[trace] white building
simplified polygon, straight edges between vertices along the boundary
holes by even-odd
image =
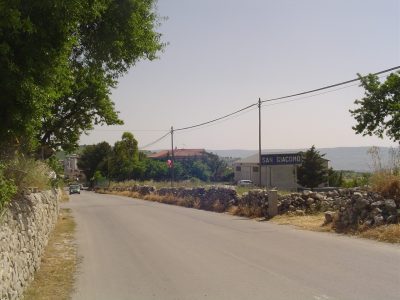
[[[63,161],[64,167],[64,177],[73,181],[84,181],[85,179],[84,173],[78,168],[78,162],[79,156],[75,154],[71,154],[73,155],[67,155]]]
[[[301,153],[274,153],[262,154],[261,165],[261,182],[263,187],[270,188],[277,188],[281,190],[294,191],[301,187],[297,182],[297,167],[301,165],[302,159]],[[234,178],[236,182],[240,180],[251,180],[254,184],[259,185],[259,155],[256,154],[238,161],[233,164],[234,168]],[[328,160],[324,159],[326,163],[326,168],[328,168]]]

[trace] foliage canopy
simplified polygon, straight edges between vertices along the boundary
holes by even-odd
[[[303,153],[303,157],[302,164],[297,168],[297,174],[298,182],[301,186],[313,189],[313,188],[317,187],[321,184],[327,182],[328,171],[326,167],[325,161],[323,158],[325,154],[321,155],[319,151],[316,150],[314,144],[310,149]]]
[[[138,143],[134,136],[129,132],[125,132],[119,141],[115,142],[113,148],[106,142],[99,143],[95,145],[85,146],[78,162],[78,166],[85,174],[88,181],[94,183],[95,178],[106,177],[115,181],[134,180],[148,180],[165,181],[171,179],[171,171],[166,162],[167,158],[160,160],[148,158],[145,153],[138,150]],[[193,159],[186,159],[175,161],[174,166],[175,180],[184,180],[196,178],[205,181],[233,181],[233,170],[227,167],[226,162],[220,159],[217,155],[210,153],[205,153],[204,157]]]
[[[371,74],[365,77],[358,75],[361,81],[361,85],[365,90],[365,96],[361,99],[355,101],[355,104],[359,105],[359,107],[350,111],[357,123],[353,128],[357,134],[370,135],[375,135],[382,138],[384,134],[394,141],[400,142],[400,71],[389,75],[383,83],[380,82],[378,76]]]
[[[78,162],[78,166],[84,173],[87,179],[90,180],[94,177],[96,171],[100,173],[103,176],[108,176],[108,166],[109,158],[111,154],[112,148],[107,142],[102,142],[97,144],[93,145],[86,146],[83,151]]]
[[[1,122],[0,139],[0,146],[12,145],[32,149],[32,145],[41,145],[53,149],[59,147],[70,150],[76,147],[80,134],[90,129],[96,124],[121,124],[110,96],[110,90],[116,86],[118,78],[137,62],[142,59],[154,59],[163,46],[160,40],[160,34],[155,31],[159,19],[155,12],[155,0],[83,0],[79,1],[45,0],[40,1],[28,0],[0,0],[0,90],[0,118]]]

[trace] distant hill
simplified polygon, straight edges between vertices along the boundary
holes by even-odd
[[[325,158],[329,160],[332,168],[336,170],[349,170],[361,172],[371,172],[371,159],[367,152],[372,147],[337,147],[335,148],[321,148],[317,149],[323,154],[326,154]],[[246,150],[232,149],[230,150],[208,150],[206,151],[211,152],[223,157],[232,157],[245,158],[259,152],[256,150]],[[261,151],[264,153],[272,153],[289,152],[304,151],[308,149],[270,149]],[[386,164],[389,157],[389,147],[380,147],[380,151],[382,162]]]

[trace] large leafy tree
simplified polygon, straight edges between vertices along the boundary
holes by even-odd
[[[59,97],[63,92],[63,87],[67,85],[68,80],[68,62],[72,47],[76,41],[72,34],[79,23],[81,7],[78,2],[56,0],[32,1],[24,1],[0,0],[0,90],[0,118],[1,122],[0,143],[7,146],[18,143],[18,144],[29,145],[41,123],[41,118],[47,113],[53,99]]]
[[[321,184],[327,182],[328,172],[324,158],[325,154],[320,154],[320,152],[316,150],[314,144],[310,149],[303,153],[302,164],[298,167],[297,172],[297,181],[301,186],[313,189],[313,188],[317,187]]]
[[[192,176],[197,178],[203,181],[209,181],[211,176],[211,172],[210,169],[207,164],[204,163],[198,160],[195,160],[191,166],[190,172]]]
[[[205,157],[203,158],[203,162],[207,165],[211,174],[209,179],[212,181],[221,181],[225,179],[226,171],[227,167],[227,163],[219,157],[219,156],[212,153],[206,153]]]
[[[78,166],[85,174],[87,179],[90,180],[94,177],[96,171],[103,176],[108,176],[109,166],[109,160],[111,156],[112,149],[110,145],[106,142],[102,142],[97,144],[93,145],[86,146],[83,151],[78,162]]]
[[[0,146],[24,145],[28,148],[34,143],[51,148],[61,147],[70,150],[75,147],[81,133],[91,129],[94,124],[121,124],[110,98],[110,89],[115,87],[118,78],[140,59],[154,59],[163,46],[155,29],[158,23],[158,18],[154,10],[155,0],[87,0],[75,1],[53,0],[0,0],[0,90],[0,118],[1,122],[0,139]]]
[[[70,91],[62,96],[54,100],[49,112],[42,119],[42,124],[37,136],[41,146],[46,146],[54,149],[60,147],[67,151],[73,151],[78,143],[81,133],[92,128],[93,124],[106,124],[110,125],[123,123],[118,117],[117,113],[114,108],[114,104],[109,97],[109,90],[114,84],[112,80],[105,78],[101,70],[96,70],[91,67],[78,67],[74,72],[74,82],[70,87]]]
[[[143,159],[145,166],[145,170],[144,175],[142,179],[163,180],[167,180],[170,178],[169,174],[169,170],[167,165],[166,162],[152,159],[150,158],[145,158]]]
[[[357,134],[370,135],[376,135],[382,138],[384,134],[394,141],[400,141],[400,72],[390,74],[382,84],[376,75],[370,75],[363,77],[359,75],[361,85],[365,90],[365,96],[361,99],[354,102],[359,106],[355,109],[350,111],[357,123],[353,128]]]
[[[142,167],[139,161],[138,143],[132,134],[128,132],[124,132],[122,136],[122,140],[115,143],[110,161],[110,174],[111,178],[118,180],[124,180],[133,179],[139,177],[141,172],[143,172]]]

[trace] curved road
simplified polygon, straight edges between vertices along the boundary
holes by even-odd
[[[364,299],[400,299],[400,246],[330,234],[304,231],[265,222],[257,222],[233,216],[167,205],[117,196],[84,192],[80,195],[71,195],[69,204],[63,205],[72,209],[77,225],[78,252],[83,258],[77,277],[76,291],[73,298],[81,300],[138,299],[188,300],[201,299],[274,299]]]

